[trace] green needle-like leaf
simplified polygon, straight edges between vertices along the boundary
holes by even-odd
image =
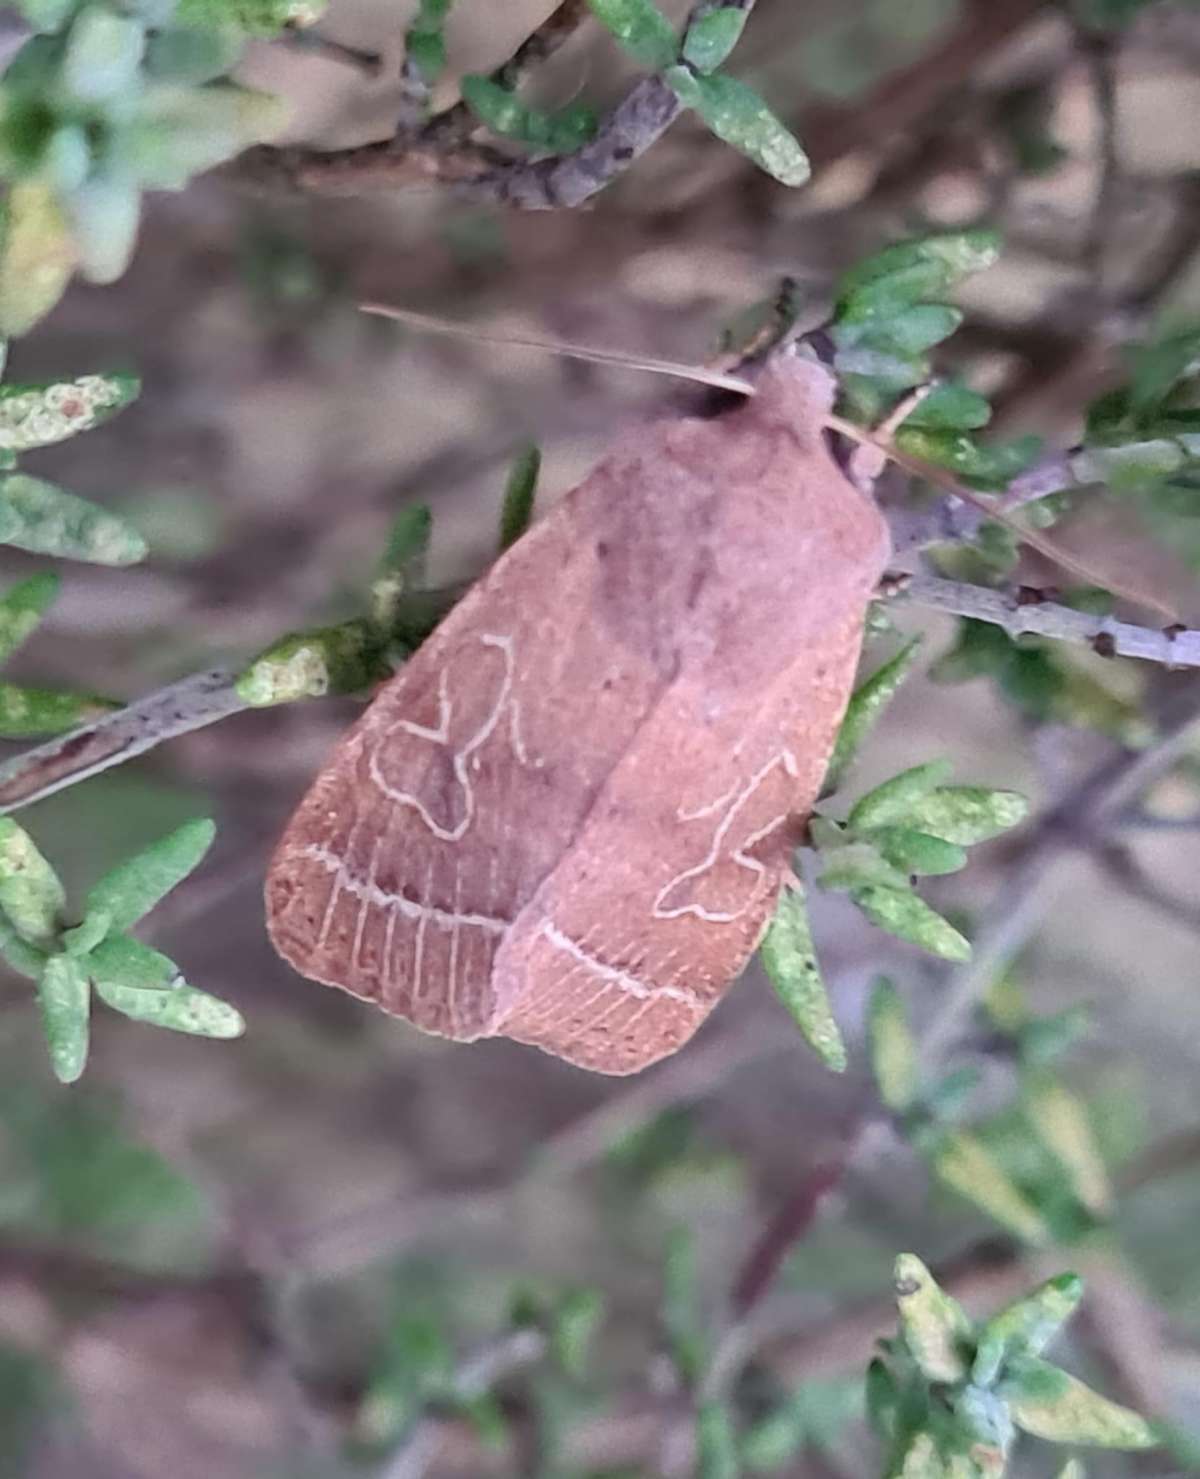
[[[1021,823],[1029,813],[1028,799],[1016,792],[973,786],[942,787],[916,798],[904,810],[903,823],[957,846],[971,846],[995,837]]]
[[[13,184],[0,208],[0,336],[17,337],[26,333],[59,301],[76,264],[77,252],[53,186],[38,180],[22,180]]]
[[[804,895],[798,888],[787,887],[782,893],[773,919],[760,947],[764,968],[779,998],[791,1015],[806,1040],[826,1066],[837,1072],[843,1072],[848,1062],[845,1047],[831,1008],[813,944]]]
[[[54,1075],[63,1083],[74,1083],[83,1072],[87,1057],[89,1033],[89,981],[79,962],[65,955],[55,955],[47,961],[38,992],[44,1032]]]
[[[717,137],[749,158],[767,173],[787,186],[795,187],[804,184],[811,175],[811,165],[801,145],[755,91],[737,79],[721,74],[710,76],[698,75],[685,66],[675,66],[664,73],[664,79],[684,104],[695,110]]]
[[[1048,1074],[1029,1075],[1024,1088],[1024,1108],[1037,1136],[1052,1153],[1065,1171],[1071,1188],[1082,1205],[1096,1217],[1103,1218],[1111,1214],[1113,1197],[1105,1162],[1096,1143],[1086,1105],[1062,1083]]]
[[[161,991],[170,986],[178,977],[178,969],[170,958],[135,938],[121,934],[109,934],[84,957],[85,968],[96,982],[130,986],[149,991]]]
[[[946,1185],[973,1202],[1003,1226],[1035,1247],[1052,1241],[1051,1231],[1040,1213],[976,1137],[965,1132],[955,1132],[946,1136],[933,1158],[934,1171]]]
[[[972,1371],[972,1380],[982,1386],[990,1386],[999,1374],[1002,1366],[1011,1356],[1039,1356],[1079,1305],[1083,1292],[1083,1281],[1074,1273],[1065,1273],[1047,1280],[1030,1294],[1014,1302],[988,1320],[981,1329]]]
[[[960,871],[967,863],[967,854],[963,848],[914,827],[892,827],[875,828],[864,835],[865,839],[878,848],[885,859],[895,868],[906,874],[920,876],[940,876]]]
[[[920,1084],[919,1060],[916,1042],[910,1027],[903,999],[891,980],[880,977],[873,987],[868,1012],[868,1039],[872,1065],[881,1100],[887,1109],[897,1114],[905,1113],[916,1100]]]
[[[46,952],[27,942],[4,915],[0,913],[0,953],[15,972],[35,980],[40,979],[45,967],[47,957]]]
[[[59,577],[53,572],[43,572],[11,586],[0,600],[0,661],[7,659],[28,639],[56,598],[60,587]]]
[[[515,94],[484,75],[470,74],[461,79],[462,97],[481,120],[496,133],[519,141],[549,153],[569,153],[582,146],[596,132],[597,118],[593,110],[583,105],[573,105],[553,113],[527,105]]]
[[[119,984],[97,978],[96,991],[106,1004],[132,1019],[179,1032],[221,1039],[230,1039],[242,1035],[246,1025],[240,1013],[227,1003],[178,979],[166,988],[157,990]]]
[[[214,839],[216,828],[212,820],[196,818],[118,865],[98,881],[88,893],[85,903],[85,917],[103,913],[109,917],[111,930],[118,932],[126,930],[140,919],[197,867]]]
[[[921,640],[918,636],[911,640],[897,653],[857,687],[849,703],[839,731],[823,788],[825,795],[833,792],[856,757],[864,741],[878,721],[887,705],[902,685],[914,665]]]
[[[97,695],[61,693],[50,690],[23,687],[0,682],[0,739],[23,739],[62,733],[105,713],[121,708],[121,704]]]
[[[1152,1426],[1139,1414],[1104,1397],[1053,1365],[1032,1357],[1011,1364],[1010,1372],[998,1389],[1009,1402],[1014,1423],[1024,1431],[1049,1441],[1135,1451],[1156,1446],[1159,1440]]]
[[[585,1378],[593,1339],[604,1316],[604,1297],[597,1289],[577,1289],[567,1294],[558,1304],[553,1313],[551,1336],[552,1353],[567,1375],[578,1381]]]
[[[883,826],[921,824],[914,810],[916,801],[931,791],[950,775],[951,767],[948,761],[938,760],[914,767],[899,774],[875,788],[860,799],[849,813],[848,826],[856,832]]]
[[[530,445],[519,453],[510,470],[505,488],[500,525],[499,549],[501,553],[511,546],[526,530],[531,522],[542,456],[538,447]]]
[[[32,944],[45,947],[56,938],[65,901],[64,891],[58,877],[26,832],[10,817],[0,817],[0,906],[22,938]]]
[[[18,472],[0,478],[0,541],[31,552],[107,565],[125,565],[141,560],[148,550],[144,539],[126,520],[41,480]]]
[[[660,71],[674,63],[679,53],[679,40],[671,23],[651,0],[587,0],[592,11],[609,30],[627,52],[642,66],[653,71]]]
[[[972,1323],[958,1302],[941,1290],[928,1269],[916,1255],[904,1254],[897,1257],[894,1273],[894,1285],[905,1344],[928,1381],[947,1383],[960,1381],[967,1373],[966,1349],[972,1333]]]
[[[684,61],[701,73],[710,74],[726,61],[739,42],[749,14],[746,9],[724,6],[692,20],[685,37],[682,54]]]
[[[884,885],[874,884],[851,890],[850,897],[871,922],[885,931],[944,959],[962,963],[971,958],[971,943],[945,919],[924,902],[914,891]]]

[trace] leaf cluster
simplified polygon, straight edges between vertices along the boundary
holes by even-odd
[[[800,144],[752,87],[721,70],[741,38],[747,11],[738,5],[715,6],[692,20],[681,39],[674,25],[651,0],[588,0],[589,8],[639,66],[660,76],[685,107],[695,112],[712,133],[787,186],[799,186],[810,177],[810,164]],[[463,79],[463,97],[476,115],[496,133],[548,154],[569,153],[589,142],[599,122],[593,110],[577,103],[550,113],[526,104],[507,88],[486,77],[471,75]],[[419,66],[429,76],[424,57],[431,55],[444,65],[444,46],[438,29],[437,51],[423,22],[410,34],[410,56],[415,38]],[[422,13],[429,10],[440,23],[447,8],[446,0],[424,0]]]
[[[933,382],[929,351],[954,333],[963,321],[962,310],[943,300],[967,276],[988,268],[998,259],[1001,243],[996,232],[981,229],[932,235],[901,242],[856,265],[839,281],[830,332],[847,415],[871,425],[881,421],[914,388],[932,386],[903,417],[895,439],[901,450],[949,470],[968,485],[984,491],[1002,489],[1034,459],[1041,445],[1035,437],[987,446],[975,436],[992,418],[987,398],[955,381]]]
[[[123,565],[138,562],[148,552],[144,539],[127,521],[40,478],[18,471],[18,456],[28,451],[55,444],[88,430],[115,415],[136,398],[141,386],[135,376],[119,373],[97,373],[60,381],[34,384],[0,383],[0,542],[31,552],[107,565]]]
[[[895,1287],[900,1327],[898,1338],[882,1342],[882,1355],[871,1364],[867,1380],[868,1415],[878,1435],[887,1446],[886,1479],[999,1479],[1006,1473],[1013,1443],[1020,1432],[1054,1443],[1131,1450],[1154,1447],[1159,1440],[1153,1428],[1138,1413],[1108,1400],[1041,1356],[1078,1305],[1083,1292],[1082,1280],[1070,1272],[1054,1277],[986,1321],[973,1322],[956,1300],[942,1290],[919,1258],[905,1253],[895,1261]]]
[[[1114,1200],[1106,1166],[1094,1132],[1088,1107],[1052,1066],[1085,1029],[1086,1015],[1078,1008],[1040,1019],[1021,1009],[993,1022],[996,1050],[1010,1057],[1016,1070],[1011,1102],[981,1120],[969,1122],[970,1102],[980,1077],[975,1067],[960,1067],[929,1077],[924,1069],[902,996],[892,982],[882,977],[873,988],[868,1015],[868,1042],[879,1099],[943,1185],[978,1208],[1010,1234],[1033,1246],[1075,1243],[1109,1221]],[[1009,1004],[1014,1000],[1015,986],[1005,977],[999,984]]]
[[[277,132],[285,117],[278,99],[227,81],[248,34],[274,31],[295,20],[311,18],[309,0],[146,0],[123,5],[94,0],[23,0],[21,7],[37,32],[17,55],[0,81],[0,177],[10,184],[0,223],[0,335],[23,335],[56,304],[75,270],[94,283],[110,283],[125,271],[135,244],[144,190],[181,190],[192,177]]]
[[[106,1005],[135,1020],[188,1033],[218,1038],[238,1037],[245,1028],[240,1014],[225,1002],[187,984],[174,962],[127,932],[200,863],[216,832],[211,820],[192,821],[117,865],[88,892],[78,924],[68,924],[64,886],[29,835],[9,817],[0,818],[0,952],[15,971],[36,981],[43,1026],[54,1074],[66,1084],[81,1076],[87,1058],[92,990]]]
[[[872,924],[941,958],[961,962],[970,958],[970,944],[963,934],[923,899],[915,887],[921,878],[957,872],[967,865],[969,847],[995,837],[1024,821],[1029,805],[1019,793],[976,786],[944,784],[950,773],[949,762],[935,761],[903,771],[861,797],[840,822],[820,810],[811,818],[808,829],[818,889],[846,894]],[[839,1072],[846,1067],[846,1052],[828,997],[812,940],[803,891],[797,879],[784,892],[761,946],[762,964],[783,1003],[825,1065]],[[914,665],[920,640],[911,640],[858,687],[848,706],[830,764],[825,791],[838,787],[868,734]]]

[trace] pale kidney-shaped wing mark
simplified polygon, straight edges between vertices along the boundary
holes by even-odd
[[[490,678],[494,689],[482,718],[474,718],[481,681],[474,664],[470,671],[471,692],[452,691],[451,664],[442,667],[438,681],[438,721],[433,727],[402,718],[395,721],[395,727],[419,744],[425,742],[444,754],[455,783],[442,800],[447,813],[439,820],[420,795],[395,784],[384,772],[380,761],[394,756],[396,747],[374,747],[369,758],[369,774],[382,793],[396,804],[415,810],[430,833],[443,842],[458,842],[466,835],[475,817],[476,801],[473,773],[480,767],[480,751],[499,727],[508,710],[508,738],[518,764],[537,766],[541,762],[530,759],[521,730],[519,704],[513,694],[515,663],[513,638],[484,632],[477,637],[480,645],[501,654],[502,670]],[[412,754],[405,748],[402,758],[411,762]],[[471,716],[464,723],[456,724],[463,714]]]
[[[681,821],[698,821],[720,814],[706,855],[695,865],[676,875],[660,890],[651,908],[652,918],[675,919],[689,914],[708,923],[733,923],[755,905],[769,870],[763,862],[749,855],[749,850],[788,821],[792,811],[790,805],[761,819],[755,817],[751,804],[777,768],[790,780],[798,775],[797,761],[791,751],[783,750],[757,771],[744,786],[724,793],[715,801],[695,809],[678,811]],[[723,895],[746,888],[745,899],[720,910],[705,907],[699,900],[706,882],[717,885]],[[715,872],[731,864],[736,872],[718,880]]]

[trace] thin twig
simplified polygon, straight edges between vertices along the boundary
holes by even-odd
[[[0,814],[11,812],[118,764],[122,764],[175,737],[223,719],[248,707],[235,690],[233,673],[220,667],[182,679],[120,710],[23,753],[0,767]]]
[[[1037,591],[994,589],[923,575],[897,578],[896,595],[927,608],[967,617],[1001,627],[1012,637],[1030,634],[1089,646],[1106,656],[1128,656],[1177,668],[1200,668],[1200,630],[1173,627],[1155,629],[1081,611],[1042,598]]]

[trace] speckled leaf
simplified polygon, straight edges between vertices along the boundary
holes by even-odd
[[[960,871],[968,861],[966,852],[963,848],[916,828],[892,826],[873,829],[865,834],[864,840],[874,845],[891,865],[905,874],[920,876],[941,876]]]
[[[972,1332],[972,1323],[957,1301],[940,1289],[927,1267],[914,1254],[901,1254],[895,1262],[894,1286],[904,1340],[918,1366],[929,1381],[947,1383],[960,1381],[968,1372],[965,1350]]]
[[[868,1037],[872,1066],[881,1100],[887,1109],[898,1114],[906,1112],[916,1100],[920,1084],[919,1061],[916,1042],[911,1031],[903,998],[890,980],[880,977],[874,985],[868,1010]]]
[[[72,1083],[82,1075],[88,1053],[90,991],[87,976],[77,961],[65,955],[57,955],[49,959],[39,984],[38,995],[44,1033],[54,1074],[62,1083]]]
[[[683,47],[683,59],[700,73],[709,74],[724,63],[737,45],[743,32],[748,15],[747,9],[723,6],[693,20],[688,28]]]
[[[1029,812],[1029,802],[1017,792],[973,786],[953,786],[939,788],[914,800],[905,810],[902,822],[957,846],[970,846],[993,838],[1021,823]]]
[[[907,890],[910,885],[907,873],[895,867],[872,843],[864,841],[850,841],[837,846],[819,849],[823,866],[817,880],[818,886],[825,891],[852,892],[857,889],[876,885],[888,888]]]
[[[862,797],[851,810],[848,820],[850,828],[857,831],[883,826],[917,824],[913,808],[917,800],[930,792],[949,776],[951,769],[949,761],[938,760],[913,767],[891,778]]]
[[[77,253],[67,223],[52,187],[34,179],[13,183],[0,209],[0,336],[15,337],[26,333],[59,301],[77,262]]]
[[[987,425],[991,418],[991,408],[986,398],[964,386],[952,383],[944,383],[934,387],[905,418],[904,425],[910,427],[918,426],[931,428],[975,430]]]
[[[842,722],[823,787],[825,795],[833,792],[891,699],[900,688],[914,665],[922,639],[916,636],[855,689]]]
[[[685,67],[671,67],[664,78],[685,105],[695,110],[717,137],[752,160],[763,170],[785,185],[795,187],[804,184],[811,175],[811,165],[801,145],[753,89],[737,79],[721,74],[710,76],[697,75]]]
[[[96,695],[67,693],[21,686],[0,682],[0,739],[23,739],[60,734],[102,714],[121,708],[122,704]]]
[[[838,286],[838,299],[844,299],[873,285],[897,279],[914,268],[930,267],[934,269],[937,291],[944,291],[967,276],[993,265],[999,256],[1002,241],[995,231],[977,229],[962,232],[944,233],[897,244],[858,264],[843,276]]]
[[[109,373],[81,376],[74,380],[35,385],[0,385],[0,448],[18,452],[59,442],[91,428],[120,411],[136,397],[140,389],[140,381],[134,375]]]
[[[1104,1160],[1097,1145],[1086,1106],[1080,1098],[1053,1076],[1039,1073],[1027,1076],[1023,1095],[1024,1109],[1038,1137],[1054,1156],[1066,1173],[1071,1189],[1082,1205],[1096,1217],[1105,1218],[1112,1210],[1112,1190]]]
[[[210,819],[194,819],[114,867],[92,887],[85,900],[85,916],[101,913],[108,915],[112,931],[124,931],[139,920],[196,868],[211,845],[217,829]]]
[[[10,817],[0,817],[0,906],[23,939],[44,947],[56,937],[65,900],[63,888],[56,874],[27,833]]]
[[[96,992],[106,1004],[129,1018],[167,1029],[195,1035],[226,1039],[238,1037],[245,1031],[245,1023],[240,1013],[227,1003],[178,979],[173,984],[158,990],[124,985],[97,979]]]
[[[59,576],[52,572],[42,572],[15,584],[0,598],[0,660],[5,660],[22,645],[37,627],[42,617],[56,599],[60,586]]]
[[[237,694],[250,706],[266,706],[334,693],[352,693],[391,673],[383,659],[375,624],[360,620],[352,620],[335,626],[285,636],[252,661],[236,680]]]
[[[934,1171],[945,1184],[978,1206],[996,1221],[1025,1241],[1036,1246],[1052,1241],[1051,1231],[1039,1212],[976,1137],[965,1132],[955,1132],[945,1136],[933,1158]]]
[[[979,1385],[988,1386],[994,1382],[1004,1362],[1014,1355],[1040,1355],[1078,1306],[1083,1293],[1083,1281],[1074,1273],[1065,1273],[1047,1280],[1030,1294],[1014,1302],[988,1320],[981,1329],[971,1379]]]
[[[849,897],[873,924],[891,934],[942,958],[957,962],[965,962],[971,958],[971,943],[946,920],[910,890],[878,884],[852,889]]]
[[[518,454],[509,473],[505,488],[500,525],[499,549],[501,553],[511,546],[526,530],[531,522],[541,462],[541,453],[537,446],[529,445]]]
[[[120,934],[110,934],[86,953],[84,964],[94,981],[135,987],[145,990],[164,990],[179,977],[178,969],[170,958],[132,936]]]
[[[1024,1431],[1049,1441],[1137,1451],[1156,1446],[1158,1439],[1152,1426],[1137,1413],[1100,1395],[1072,1376],[1035,1357],[1012,1363],[1010,1374],[998,1389],[1008,1400],[1014,1422]]]
[[[670,66],[679,55],[679,41],[673,26],[651,0],[588,0],[591,10],[635,60],[648,69],[658,71]]]
[[[31,552],[108,565],[127,565],[143,558],[147,550],[144,539],[127,521],[40,479],[13,472],[0,478],[0,541]]]
[[[826,1066],[837,1072],[843,1072],[847,1063],[845,1046],[831,1009],[813,943],[804,896],[798,888],[784,888],[775,914],[760,947],[763,966],[780,1000],[789,1012],[806,1040]]]
[[[553,1311],[551,1334],[551,1352],[568,1376],[581,1381],[586,1374],[593,1339],[603,1318],[605,1305],[604,1297],[597,1289],[588,1288],[573,1290],[564,1296]]]

